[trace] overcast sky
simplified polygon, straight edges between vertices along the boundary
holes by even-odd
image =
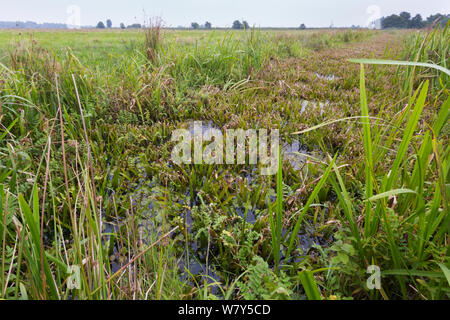
[[[0,21],[19,21],[54,22],[65,23],[69,21],[78,21],[83,25],[96,25],[98,21],[110,18],[116,28],[121,21],[126,24],[137,23],[143,23],[146,18],[160,16],[168,27],[189,26],[191,22],[203,23],[208,20],[215,26],[231,26],[234,19],[243,19],[248,21],[250,25],[281,27],[296,27],[303,23],[310,27],[327,27],[332,24],[337,27],[356,25],[364,26],[370,19],[379,15],[384,16],[406,10],[414,15],[420,13],[424,18],[438,12],[450,14],[450,0],[299,0],[146,0],[0,0]],[[74,9],[68,10],[73,5],[78,6]]]

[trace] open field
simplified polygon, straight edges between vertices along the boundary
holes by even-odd
[[[449,91],[450,30],[418,31],[323,30],[173,31],[154,27],[143,30],[26,31],[0,30],[0,298],[15,299],[446,299],[450,297],[449,227]],[[193,122],[202,120],[201,134],[210,129],[278,129],[280,134],[280,165],[275,176],[260,175],[261,164],[239,164],[175,164],[170,155],[176,143],[170,138],[175,130],[185,128],[197,135]],[[350,63],[355,58],[414,61],[434,64],[430,67]],[[370,288],[368,266],[377,266],[381,272],[381,288]],[[447,69],[436,71],[435,64]]]

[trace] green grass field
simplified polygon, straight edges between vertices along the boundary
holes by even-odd
[[[450,295],[449,226],[449,61],[450,27],[428,31],[317,30],[175,31],[154,26],[144,30],[23,31],[0,30],[0,299],[448,299]],[[202,121],[206,128],[280,130],[280,165],[276,176],[259,175],[260,165],[175,164],[171,159],[173,130],[190,127],[193,121]],[[379,267],[382,286],[371,288],[372,266]],[[391,60],[413,62],[409,65],[394,65]]]

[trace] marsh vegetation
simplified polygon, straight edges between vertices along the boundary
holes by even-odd
[[[156,24],[144,30],[46,31],[0,31],[0,298],[11,299],[449,299],[449,125],[449,27],[417,31],[327,30],[268,31],[169,31]],[[258,165],[175,165],[171,160],[173,130],[189,127],[195,119],[217,129],[279,129],[282,142],[280,164],[277,176],[259,176]],[[381,271],[381,290],[367,288],[368,266],[377,265]],[[380,64],[376,59],[428,63],[432,66]]]

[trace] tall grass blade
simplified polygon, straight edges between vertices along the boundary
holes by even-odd
[[[322,300],[319,289],[314,277],[313,273],[309,271],[304,271],[299,274],[300,281],[304,289],[309,300]]]
[[[432,68],[438,70],[450,76],[450,70],[439,65],[429,63],[416,62],[402,61],[386,60],[372,59],[349,59],[348,61],[355,63],[365,64],[384,65],[410,66]]]

